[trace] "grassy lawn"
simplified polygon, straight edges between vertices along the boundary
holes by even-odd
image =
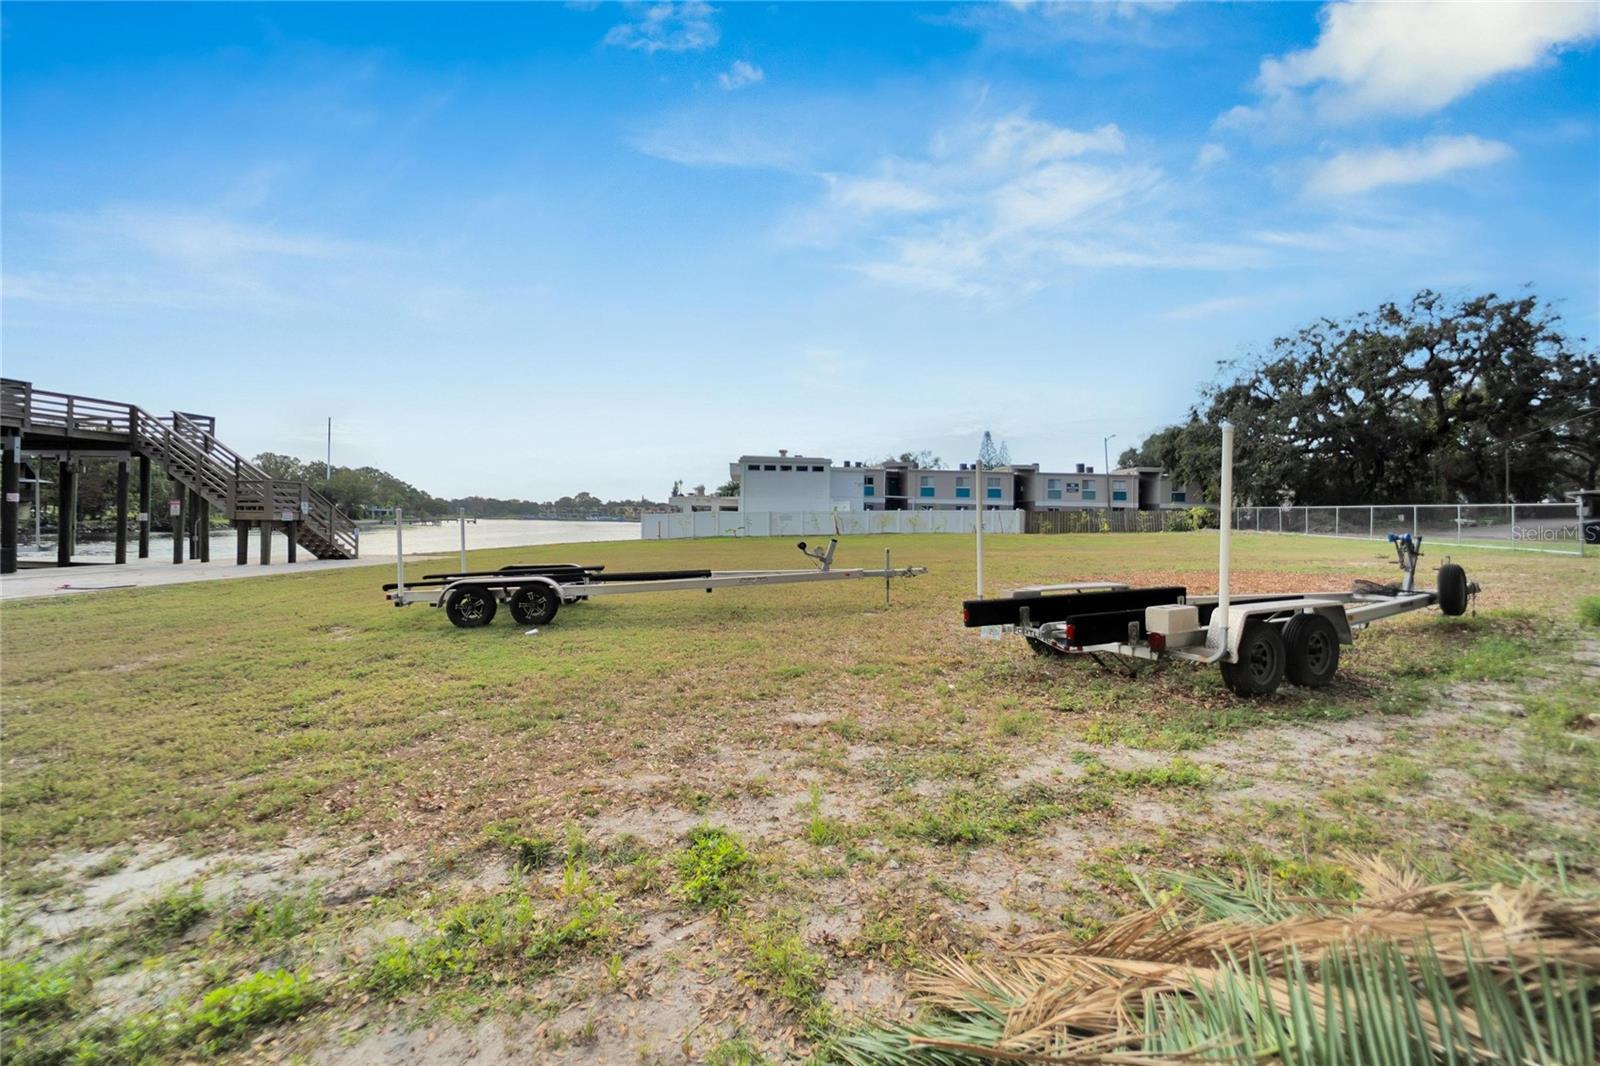
[[[969,537],[900,536],[841,541],[838,566],[928,565],[929,576],[896,583],[890,605],[874,582],[621,597],[568,608],[533,636],[502,613],[487,629],[457,630],[427,606],[396,611],[381,598],[382,567],[11,603],[2,612],[5,1001],[14,1059],[133,1061],[197,1055],[381,1059],[513,1055],[597,1061],[759,1061],[818,1054],[857,1016],[901,1011],[899,975],[933,953],[978,951],[1024,933],[1095,928],[1137,900],[1136,876],[1157,867],[1256,867],[1305,892],[1342,892],[1349,852],[1402,855],[1432,870],[1476,875],[1531,866],[1594,884],[1600,845],[1600,746],[1594,741],[1600,631],[1579,623],[1580,600],[1600,590],[1600,560],[1470,549],[1451,552],[1484,587],[1475,616],[1411,615],[1359,634],[1331,688],[1246,703],[1225,693],[1216,670],[1173,664],[1129,681],[1084,663],[1036,658],[1019,639],[987,643],[960,626],[959,601],[974,587]],[[991,537],[986,545],[988,587],[1098,578],[1214,591],[1215,535]],[[1381,544],[1244,535],[1234,553],[1236,592],[1335,588],[1396,573]],[[787,540],[594,544],[473,553],[474,569],[521,561],[603,563],[614,569],[791,567],[805,563]],[[1446,552],[1429,548],[1422,583]],[[454,562],[411,565],[415,577]]]

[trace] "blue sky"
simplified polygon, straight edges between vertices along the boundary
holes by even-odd
[[[717,484],[736,454],[784,447],[845,460],[929,447],[950,461],[971,456],[986,426],[1022,461],[1089,463],[1181,415],[1217,364],[1319,315],[1340,315],[1431,287],[1454,293],[1533,288],[1559,304],[1576,333],[1600,334],[1600,6],[1580,4],[589,5],[3,5],[3,50],[3,370],[44,387],[217,415],[222,438],[241,450],[321,454],[324,417],[333,416],[335,461],[382,466],[437,494],[662,496],[674,478]]]

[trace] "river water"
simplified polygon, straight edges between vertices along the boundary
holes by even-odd
[[[486,519],[466,522],[466,541],[468,550],[536,545],[580,543],[640,539],[640,525],[636,522]],[[402,533],[406,556],[442,554],[459,550],[461,533],[457,520],[447,520],[439,525],[407,525]],[[363,528],[360,537],[360,556],[364,559],[394,558],[396,551],[395,528],[391,525]],[[211,532],[211,556],[213,560],[232,558],[236,550],[236,533],[232,530]],[[80,541],[76,546],[76,557],[110,557],[115,554],[112,540]],[[37,548],[25,541],[19,548],[19,558],[55,558],[56,545],[48,533]],[[172,536],[152,533],[150,552],[152,559],[171,559]],[[275,561],[287,558],[287,538],[277,531],[273,535],[272,557]],[[259,556],[259,531],[252,530],[250,537],[251,561]],[[129,559],[137,555],[136,536],[129,535]],[[24,527],[22,537],[30,538],[32,530]]]

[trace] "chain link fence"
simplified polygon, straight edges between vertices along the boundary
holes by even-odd
[[[1542,503],[1534,504],[1419,504],[1348,506],[1241,507],[1234,510],[1234,528],[1247,531],[1384,540],[1390,533],[1412,533],[1433,541],[1480,547],[1509,548],[1584,555],[1586,534],[1590,550],[1600,552],[1600,521],[1583,522],[1576,503]]]
[[[1050,511],[1026,512],[1026,532],[1051,534],[1082,533],[1185,532],[1200,529],[1215,529],[1220,524],[1216,507],[1198,507],[1155,510],[1099,509],[1069,509]]]

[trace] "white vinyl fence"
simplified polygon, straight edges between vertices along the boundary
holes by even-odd
[[[1234,527],[1241,531],[1383,539],[1390,533],[1413,533],[1432,541],[1478,547],[1510,548],[1582,555],[1585,550],[1583,523],[1576,503],[1533,504],[1405,504],[1354,506],[1326,506],[1244,507],[1234,509]],[[1590,519],[1588,534],[1592,551],[1600,532],[1600,525]]]
[[[730,536],[823,536],[899,533],[975,533],[975,513],[969,510],[931,511],[902,510],[896,511],[788,512],[668,512],[646,513],[641,516],[641,539],[682,539]],[[1023,533],[1023,511],[1017,510],[983,512],[984,533]]]

